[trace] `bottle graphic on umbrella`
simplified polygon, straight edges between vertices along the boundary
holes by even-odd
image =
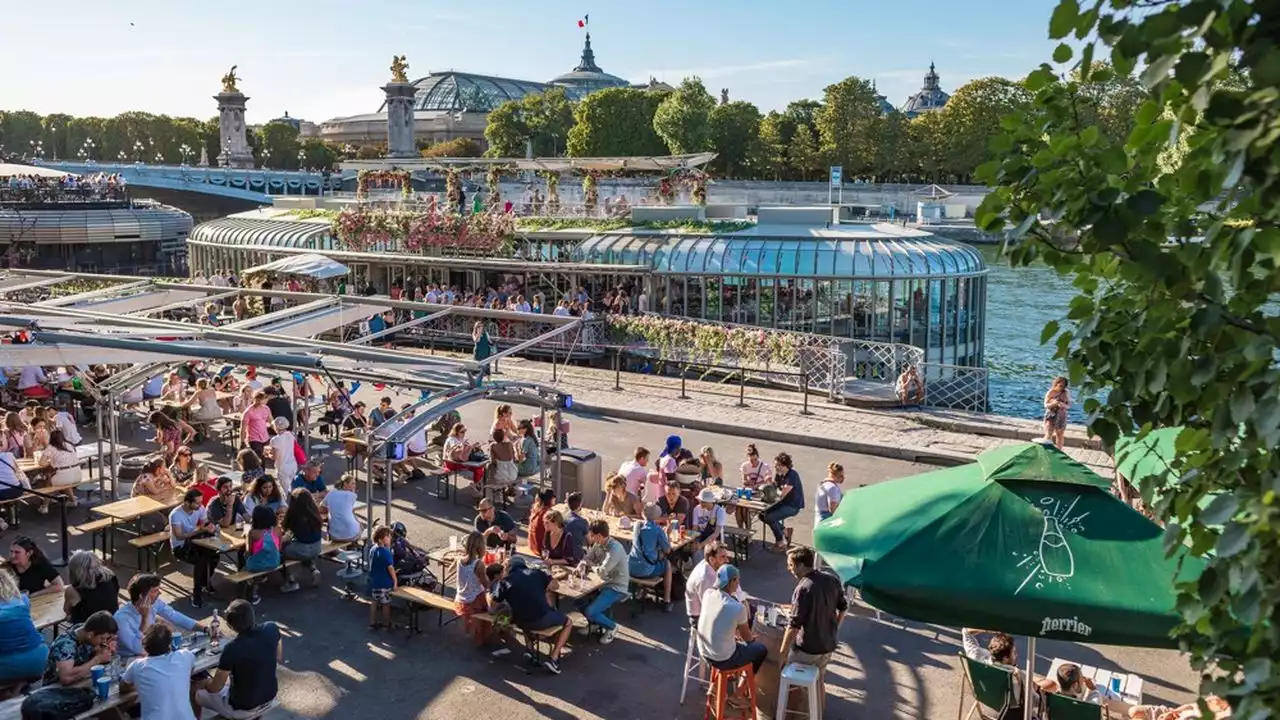
[[[1074,558],[1061,527],[1057,517],[1046,514],[1044,518],[1044,526],[1039,545],[1040,566],[1043,572],[1052,578],[1061,579],[1072,577],[1074,573]]]

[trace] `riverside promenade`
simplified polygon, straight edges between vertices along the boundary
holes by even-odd
[[[971,462],[978,453],[1005,444],[1038,440],[1044,435],[1040,421],[945,409],[862,409],[828,401],[825,396],[811,393],[808,400],[809,415],[801,414],[805,403],[800,392],[756,387],[745,388],[744,407],[740,407],[738,385],[687,379],[684,387],[688,399],[681,399],[681,381],[677,378],[629,373],[615,374],[612,370],[560,365],[553,380],[550,362],[517,358],[502,358],[496,377],[553,384],[574,398],[573,414],[621,418],[792,444],[939,465],[955,465]],[[1068,426],[1065,452],[1107,478],[1114,477],[1114,465],[1097,438],[1090,438],[1082,425]]]

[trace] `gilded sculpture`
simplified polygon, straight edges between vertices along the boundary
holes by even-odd
[[[405,55],[393,55],[393,59],[390,68],[392,75],[392,82],[399,83],[405,83],[409,82],[406,71],[409,67]]]
[[[222,92],[227,93],[238,93],[239,91],[236,85],[238,78],[236,74],[237,65],[233,65],[230,69],[227,74],[222,77]]]

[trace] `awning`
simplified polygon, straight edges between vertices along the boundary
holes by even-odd
[[[91,310],[97,312],[117,313],[123,315],[158,308],[180,302],[195,302],[209,295],[205,290],[160,290],[156,291],[147,291],[121,297],[98,300],[91,300],[66,306],[73,309]]]
[[[306,276],[317,279],[328,279],[349,274],[349,269],[341,263],[326,256],[314,253],[309,253],[283,258],[245,270],[243,274],[247,276],[258,273],[270,272],[282,274]]]
[[[357,325],[374,315],[386,312],[391,306],[352,306],[334,298],[314,302],[294,308],[253,317],[224,327],[228,330],[240,329],[279,336],[297,338],[308,338],[317,336],[346,325]]]

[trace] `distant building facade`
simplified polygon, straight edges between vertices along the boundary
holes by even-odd
[[[907,99],[901,110],[907,117],[912,118],[924,113],[942,109],[950,99],[950,95],[941,89],[939,76],[936,71],[934,63],[931,62],[928,72],[925,76],[922,88]]]

